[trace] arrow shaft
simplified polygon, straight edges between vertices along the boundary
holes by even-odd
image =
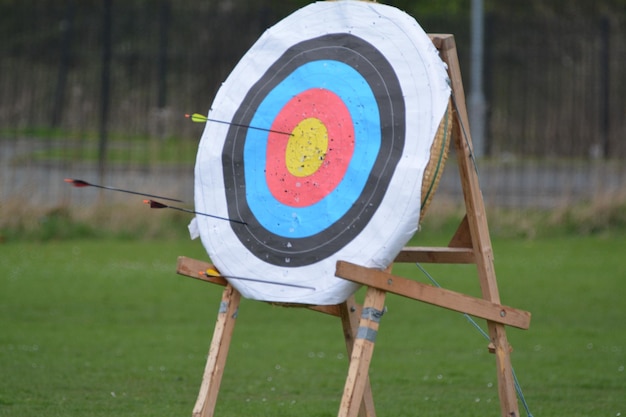
[[[247,225],[247,223],[243,221],[228,218],[210,214],[198,212],[193,210],[177,207],[171,206],[167,206],[167,208],[169,208],[193,214],[200,215],[208,217],[232,222],[244,225]]]
[[[239,127],[268,132],[273,133],[281,134],[285,135],[292,136],[292,133],[286,132],[281,131],[272,129],[257,127],[249,125],[241,124],[230,122],[223,121],[209,118],[205,119],[211,122],[229,125]]]
[[[144,200],[144,203],[148,204],[151,208],[160,209],[167,208],[184,212],[209,217],[232,222],[240,224],[247,225],[247,223],[243,221],[228,218],[199,212],[192,210],[174,206],[170,206],[153,200]]]
[[[231,122],[210,118],[199,113],[195,113],[192,115],[187,114],[186,117],[191,119],[194,122],[211,122],[233,126],[251,129],[280,134],[291,136],[293,136],[293,133],[287,132],[271,129],[249,125]]]
[[[259,279],[239,277],[227,276],[223,277],[237,280],[257,282],[262,283],[274,285],[292,287],[312,290],[315,291],[314,287],[305,286],[296,284],[284,283]]]
[[[64,181],[76,187],[92,187],[114,191],[143,196],[157,198],[165,200],[179,202],[183,202],[182,200],[171,198],[150,194],[129,190],[119,188],[115,187],[101,185],[97,184],[93,184],[83,180],[66,178]]]
[[[300,284],[283,283],[279,282],[260,279],[243,277],[233,276],[226,276],[221,274],[214,277],[222,277],[222,278],[238,280],[245,281],[255,282],[273,285],[284,286],[298,288],[307,289],[315,291],[314,287],[299,285]],[[214,275],[207,274],[207,276],[212,276]]]
[[[170,201],[179,202],[183,202],[182,200],[166,197],[150,194],[128,190],[118,188],[114,187],[100,185],[94,184],[89,184],[93,187],[120,192],[136,195],[148,197],[157,198]]]

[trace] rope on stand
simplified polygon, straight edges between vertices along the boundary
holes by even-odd
[[[515,388],[519,398],[525,410],[528,417],[533,417],[533,416],[526,401],[514,369],[512,367],[512,371],[514,382]],[[463,316],[467,319],[469,323],[473,325],[486,340],[490,342],[491,341],[490,337],[478,324],[473,318],[466,313],[463,313]],[[432,283],[434,285],[439,288],[443,288],[441,286],[430,273],[423,268],[420,263],[416,263],[416,265],[420,270]]]

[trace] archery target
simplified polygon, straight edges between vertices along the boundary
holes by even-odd
[[[197,220],[201,239],[213,263],[245,297],[267,301],[314,304],[334,304],[345,300],[358,286],[334,276],[336,260],[344,260],[371,267],[386,268],[416,230],[419,221],[421,184],[433,139],[448,102],[449,92],[445,67],[427,36],[413,18],[394,8],[366,1],[316,2],[296,12],[268,30],[245,55],[221,87],[213,103],[198,151],[195,173],[196,211],[227,217],[238,222],[230,222],[199,216]]]

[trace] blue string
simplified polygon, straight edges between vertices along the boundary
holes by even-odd
[[[515,388],[519,398],[525,410],[528,417],[533,417],[533,416],[526,401],[520,385],[513,367],[511,367],[514,381]],[[466,313],[463,313],[463,315],[479,332],[486,340],[490,342],[491,340],[490,336],[483,330],[473,318]],[[422,267],[420,263],[416,263],[416,265],[427,278],[438,288],[442,288],[440,284]]]

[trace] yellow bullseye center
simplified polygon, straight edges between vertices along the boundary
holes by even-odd
[[[311,175],[317,171],[323,164],[328,148],[328,132],[326,127],[318,118],[308,118],[301,121],[294,129],[287,145],[285,159],[288,171],[294,176],[303,177]]]

